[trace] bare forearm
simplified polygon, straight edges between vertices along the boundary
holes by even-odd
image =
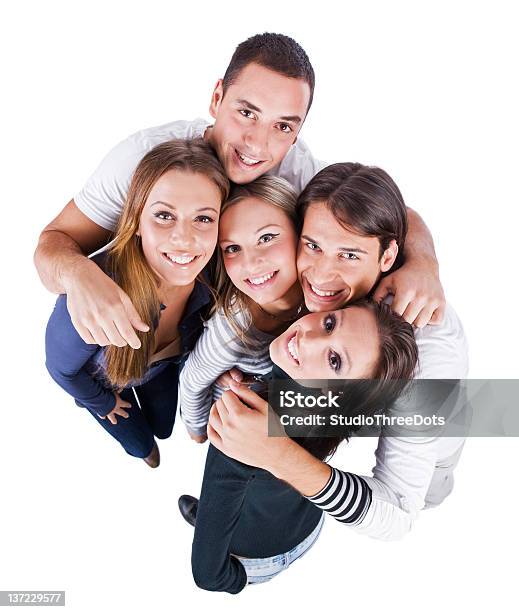
[[[405,250],[406,260],[424,258],[428,259],[438,265],[432,236],[424,221],[417,212],[407,207],[408,219],[408,231],[405,244]]]
[[[34,261],[37,271],[44,286],[50,291],[54,293],[66,293],[66,282],[68,277],[78,265],[85,263],[86,257],[82,252],[80,247],[71,237],[64,233],[56,230],[47,230],[42,233],[34,255]]]
[[[305,496],[312,496],[322,490],[330,478],[331,472],[331,468],[325,463],[316,458],[298,444],[288,438],[283,438],[279,454],[274,457],[275,464],[269,465],[267,469],[275,476],[280,479],[285,481]]]

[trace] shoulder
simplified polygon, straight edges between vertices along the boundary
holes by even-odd
[[[300,193],[306,186],[311,179],[321,170],[328,165],[328,163],[317,159],[313,156],[310,149],[303,139],[298,138],[295,144],[289,149],[287,154],[281,163],[272,173],[286,180]]]

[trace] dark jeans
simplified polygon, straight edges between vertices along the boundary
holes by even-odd
[[[120,394],[122,399],[132,404],[131,408],[126,409],[129,414],[127,419],[116,414],[117,424],[113,424],[107,419],[101,419],[94,411],[88,410],[103,428],[122,445],[128,454],[140,458],[148,457],[152,449],[155,436],[160,439],[168,438],[172,432],[176,414],[178,387],[179,367],[178,363],[170,363],[156,376],[144,384],[134,387],[141,407],[138,405],[131,387],[125,388]]]

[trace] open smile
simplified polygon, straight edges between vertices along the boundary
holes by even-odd
[[[245,169],[250,169],[257,168],[267,160],[259,160],[248,156],[244,154],[237,149],[234,149],[234,155],[235,159],[239,166]]]
[[[298,349],[297,340],[297,330],[288,340],[286,347],[286,351],[288,355],[290,360],[292,361],[298,366],[300,365]]]
[[[259,289],[263,289],[272,285],[275,281],[277,275],[279,271],[274,271],[263,275],[254,277],[249,277],[244,280],[248,286],[255,290]]]
[[[162,256],[165,260],[168,263],[176,268],[187,269],[201,256],[199,255],[194,255],[183,253],[184,254],[179,254],[164,252],[162,252]]]
[[[323,289],[311,283],[305,278],[303,276],[303,287],[306,292],[310,297],[316,301],[322,302],[324,303],[336,301],[337,297],[346,292],[347,289],[332,290],[328,289]]]

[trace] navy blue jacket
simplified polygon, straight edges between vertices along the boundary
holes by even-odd
[[[91,409],[101,416],[105,416],[115,407],[114,393],[104,375],[104,348],[98,345],[85,343],[73,326],[66,304],[66,295],[60,295],[47,325],[45,341],[46,347],[46,366],[51,376],[64,390],[75,398],[77,404]],[[172,362],[181,362],[185,356],[194,346],[203,328],[203,319],[210,301],[210,293],[208,288],[197,280],[185,308],[179,327],[182,349],[182,355],[157,361],[150,366],[144,378],[134,384],[143,384],[159,374]],[[106,253],[93,259],[103,270]]]

